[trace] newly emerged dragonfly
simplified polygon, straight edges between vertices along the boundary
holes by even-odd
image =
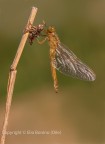
[[[54,82],[54,88],[57,93],[58,91],[58,84],[56,72],[56,69],[62,73],[68,76],[70,76],[83,80],[90,81],[94,81],[96,77],[96,76],[92,69],[91,69],[78,58],[77,57],[72,51],[63,44],[60,41],[56,33],[56,32],[55,28],[50,26],[49,28],[48,26],[47,30],[44,30],[44,32],[45,40],[43,42],[46,40],[50,41],[49,42],[50,48],[50,59],[52,75]],[[43,31],[42,29],[41,33]],[[29,38],[31,41],[30,37]]]

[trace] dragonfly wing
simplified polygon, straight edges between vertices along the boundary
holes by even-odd
[[[61,43],[60,43],[56,49],[55,57],[53,61],[53,65],[57,70],[66,75],[70,76],[84,80],[90,81],[94,81],[96,76],[95,75],[93,71],[85,64],[79,59],[77,57],[71,50]]]

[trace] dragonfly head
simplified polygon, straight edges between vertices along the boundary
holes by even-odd
[[[54,33],[55,32],[55,28],[51,26],[50,26],[47,31],[49,32],[47,33]]]

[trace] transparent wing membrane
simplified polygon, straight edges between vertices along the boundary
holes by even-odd
[[[53,60],[53,65],[57,70],[66,75],[70,76],[84,80],[90,81],[94,81],[96,76],[95,75],[93,71],[85,64],[79,59],[77,57],[72,51],[63,44],[61,43],[59,43],[57,48],[56,49],[55,58]]]

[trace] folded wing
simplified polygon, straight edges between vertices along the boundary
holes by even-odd
[[[52,64],[53,62],[53,65],[57,70],[66,75],[70,76],[84,80],[90,81],[94,81],[96,77],[93,71],[85,64],[79,59],[77,57],[72,51],[63,44],[61,43],[59,43],[57,49],[56,47],[55,59],[54,57]]]

